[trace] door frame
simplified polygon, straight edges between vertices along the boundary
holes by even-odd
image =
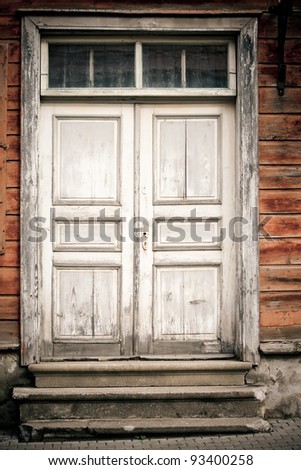
[[[132,17],[128,16],[108,17],[99,15],[85,16],[83,10],[77,15],[73,13],[68,15],[43,16],[36,14],[22,17],[22,59],[21,63],[22,83],[21,97],[22,109],[21,134],[21,328],[21,363],[26,365],[40,361],[39,341],[40,319],[38,305],[40,268],[38,254],[38,243],[29,241],[32,234],[31,228],[34,220],[37,227],[37,205],[39,148],[38,143],[40,120],[40,86],[41,34],[53,31],[85,31],[121,33],[128,32],[152,33],[194,33],[235,34],[237,38],[237,86],[236,115],[237,191],[238,195],[237,216],[242,218],[235,235],[244,237],[244,243],[239,243],[237,264],[239,300],[235,316],[237,324],[235,350],[238,358],[255,364],[259,362],[259,299],[258,278],[259,271],[258,226],[258,108],[257,85],[257,18],[247,17],[208,18],[194,17]]]

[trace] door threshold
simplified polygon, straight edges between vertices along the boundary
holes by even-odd
[[[105,361],[172,361],[179,360],[183,361],[206,360],[218,360],[235,359],[235,355],[231,353],[215,353],[209,354],[201,354],[187,355],[183,354],[175,355],[140,355],[118,356],[111,356],[89,357],[41,357],[41,362],[63,362],[67,361],[70,362],[75,361],[77,362],[94,361],[100,362]]]

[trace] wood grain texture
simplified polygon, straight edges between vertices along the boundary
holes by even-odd
[[[259,63],[272,63],[276,64],[278,60],[277,50],[277,40],[269,39],[262,39],[259,40],[258,55],[258,59]],[[286,64],[297,64],[301,62],[301,39],[287,39],[285,43],[285,55],[284,59]]]
[[[19,188],[20,186],[20,163],[15,161],[8,161],[6,167],[7,174],[6,179],[6,184],[7,188]]]
[[[21,84],[21,65],[18,63],[9,63],[8,68],[8,86],[20,86]]]
[[[260,337],[261,341],[285,340],[297,340],[301,338],[301,326],[297,325],[288,326],[266,327],[261,327],[260,332]]]
[[[300,288],[301,278],[301,266],[261,266],[260,271],[260,288],[261,292],[268,291],[295,291]]]
[[[283,96],[279,96],[277,88],[259,88],[259,113],[265,113],[288,114],[286,113],[296,114],[301,112],[301,88],[290,88],[286,87],[285,92]]]
[[[260,311],[261,315],[272,315],[277,314],[290,315],[294,315],[299,313],[301,309],[301,295],[300,291],[290,292],[262,292],[260,295]]]
[[[19,243],[17,242],[6,242],[5,251],[5,253],[1,256],[0,257],[0,267],[15,267],[19,266],[20,260],[19,252],[20,248]]]
[[[259,116],[259,140],[299,140],[301,135],[301,116],[295,115],[281,115],[265,114]]]
[[[5,193],[6,177],[5,171],[7,154],[7,90],[8,48],[7,44],[0,43],[0,254],[4,252],[5,244],[5,233],[4,220],[6,208],[6,195]]]
[[[19,320],[20,314],[20,300],[19,296],[0,296],[0,320]]]
[[[20,217],[18,216],[6,216],[5,220],[6,236],[6,240],[9,241],[16,241],[20,239]]]
[[[1,268],[0,271],[0,294],[3,295],[18,295],[20,291],[20,276],[19,269],[17,268],[13,268],[9,267],[11,268]]]
[[[301,264],[301,238],[287,238],[283,239],[260,240],[260,264],[263,265],[267,264],[268,265],[275,264],[280,265]]]
[[[21,88],[19,87],[9,87],[8,90],[8,103],[7,101],[8,110],[15,110],[19,111],[20,109],[20,98]]]
[[[278,38],[278,25],[277,16],[273,14],[266,14],[268,13],[262,15],[259,21],[259,25],[258,34],[259,38],[266,38],[264,39],[273,38]],[[294,39],[295,38],[301,38],[301,28],[300,30],[301,17],[300,13],[294,11],[293,15],[288,17],[286,37]]]
[[[20,213],[20,192],[18,188],[8,188],[6,192],[6,213],[9,215],[16,215]]]
[[[20,36],[21,31],[20,22],[19,18],[18,18],[11,16],[0,16],[0,38],[5,39],[18,39]]]
[[[12,346],[16,346],[19,344],[20,330],[20,326],[18,321],[13,321],[1,320],[0,325],[0,344],[3,349],[7,344],[7,347]]]
[[[20,136],[13,135],[9,135],[7,138],[8,149],[7,150],[7,160],[20,160]]]
[[[277,65],[265,64],[259,64],[258,75],[259,86],[270,87],[277,87]],[[301,65],[287,65],[286,74],[286,87],[300,87],[300,83]]]
[[[7,115],[7,133],[11,135],[19,135],[20,133],[20,112],[17,110],[8,110]]]
[[[293,142],[289,141],[283,142],[272,142],[260,142],[259,146],[260,164],[281,165],[297,165],[301,164],[301,147],[300,142]]]
[[[265,166],[261,165],[259,172],[259,185],[260,189],[301,189],[301,166],[280,166],[282,165],[273,166],[267,165]]]
[[[260,190],[259,198],[260,204],[260,213],[267,213],[271,214],[276,213],[289,213],[287,214],[301,213],[301,190]]]
[[[263,228],[263,234],[266,230],[267,235],[271,237],[300,237],[301,231],[301,215],[275,215],[263,216],[263,215],[259,218]]]
[[[39,87],[40,39],[38,30],[28,18],[22,18],[22,32],[24,52],[22,56],[23,86],[22,90],[23,114],[24,120],[22,128],[22,165],[23,171],[21,193],[23,223],[21,229],[21,238],[27,241],[29,233],[28,220],[37,214],[37,178],[38,172],[37,168],[38,148],[38,124],[39,108],[38,93]],[[22,343],[21,360],[24,365],[38,360],[38,345],[34,338],[39,337],[39,318],[37,300],[38,285],[37,272],[37,248],[36,244],[23,243],[22,248],[21,268],[22,288],[21,330],[23,339]],[[16,58],[16,63],[20,58],[20,53]]]

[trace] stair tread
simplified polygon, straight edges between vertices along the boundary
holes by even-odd
[[[211,399],[218,398],[255,398],[261,401],[264,397],[264,392],[263,387],[243,385],[237,386],[180,386],[176,387],[164,386],[142,387],[108,387],[90,388],[86,387],[73,389],[63,387],[59,388],[50,388],[20,387],[14,388],[13,397],[18,400],[95,400],[118,399],[133,399],[137,398],[144,399],[171,399],[175,398],[179,399],[183,398],[187,399],[192,398],[207,398]]]
[[[167,432],[179,433],[184,432],[241,432],[268,431],[271,427],[266,421],[258,417],[252,418],[163,418],[141,419],[103,419],[95,420],[79,419],[49,420],[32,420],[22,424],[22,429],[27,430],[30,428],[36,431],[41,431],[45,434],[53,432],[56,433],[77,432],[75,431],[93,434],[116,434],[148,432],[154,433]]]
[[[80,361],[48,362],[29,365],[29,370],[35,374],[67,373],[71,374],[80,373],[87,374],[103,372],[104,373],[111,373],[120,372],[125,374],[135,372],[160,372],[162,373],[171,371],[177,373],[184,371],[218,371],[222,372],[233,371],[248,371],[253,365],[249,362],[245,362],[234,360],[167,360],[169,361],[157,360],[151,361],[149,360],[117,361]]]

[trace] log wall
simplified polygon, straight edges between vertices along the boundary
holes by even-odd
[[[4,73],[5,93],[1,103],[0,136],[4,144],[0,148],[1,155],[4,165],[0,163],[2,199],[0,203],[1,221],[5,230],[4,254],[0,254],[0,348],[19,348],[19,295],[20,289],[19,266],[19,231],[20,143],[20,17],[16,11],[21,8],[98,8],[102,10],[138,12],[147,6],[152,14],[172,13],[177,14],[199,12],[211,15],[220,14],[226,15],[259,14],[259,134],[260,178],[259,191],[261,220],[267,235],[260,238],[260,306],[261,340],[266,341],[300,339],[301,333],[301,130],[301,44],[300,1],[294,1],[295,13],[289,20],[285,53],[285,60],[287,64],[287,85],[284,96],[279,97],[277,91],[277,18],[267,13],[267,7],[277,1],[257,1],[241,0],[237,2],[223,1],[198,2],[192,0],[188,2],[172,1],[125,2],[69,1],[53,0],[49,2],[38,0],[29,1],[12,0],[0,2],[0,51],[7,51],[7,62],[5,68],[1,59],[0,64]]]

